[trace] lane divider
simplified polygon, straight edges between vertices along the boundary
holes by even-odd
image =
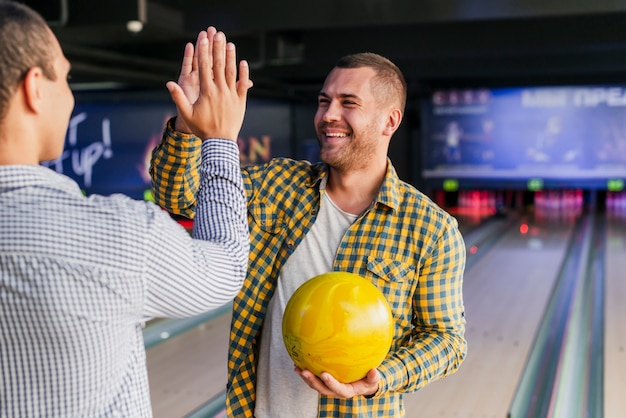
[[[508,418],[570,418],[601,417],[603,405],[603,330],[604,318],[603,310],[605,221],[593,212],[578,219],[552,293],[538,329],[521,378],[509,409]]]

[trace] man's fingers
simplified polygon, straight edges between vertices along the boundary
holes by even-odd
[[[207,39],[208,35],[206,31],[200,31],[198,34],[196,41],[193,58],[192,65],[192,70],[197,72],[198,68],[198,47],[202,39]]]
[[[214,37],[217,32],[216,28],[212,26],[208,26],[207,31],[206,30],[207,38],[212,46]],[[213,50],[209,49],[209,58],[213,59],[212,58],[212,51]],[[212,64],[210,67],[212,72]]]
[[[192,105],[187,98],[185,94],[180,86],[174,82],[171,81],[165,84],[168,90],[173,101],[177,108],[178,114],[181,117],[186,121],[190,118],[193,112]]]
[[[213,71],[213,77],[216,83],[216,84],[221,83],[225,80],[225,76],[226,46],[226,40],[225,35],[221,32],[217,32],[213,39],[214,40],[212,53],[213,57],[212,67]]]
[[[226,43],[225,72],[225,80],[228,86],[231,88],[236,85],[237,77],[236,49],[236,46],[231,42]]]
[[[181,66],[181,70],[180,75],[185,76],[189,74],[193,69],[193,64],[195,57],[194,49],[193,44],[187,43],[185,46],[183,60]]]
[[[242,60],[239,64],[239,80],[237,83],[237,92],[240,97],[245,97],[249,88],[253,87],[253,82],[249,79],[250,71],[248,61]]]
[[[209,26],[206,31],[207,35],[207,36],[209,39],[213,39],[213,38],[217,32],[216,28],[212,26]]]
[[[200,79],[200,91],[207,89],[211,80],[212,76],[212,59],[211,55],[212,45],[213,41],[206,38],[201,40],[197,47],[198,51],[199,81]]]
[[[186,124],[191,132],[202,138],[215,137],[236,140],[239,131],[244,117],[247,93],[252,84],[249,78],[249,68],[246,62],[240,63],[239,68],[243,78],[237,82],[237,74],[236,49],[233,43],[228,43],[223,32],[217,30],[210,26],[205,33],[198,36],[198,40],[195,46],[195,56],[197,60],[197,71],[193,71],[182,83],[172,83],[167,86],[171,96],[178,109],[180,120]],[[198,93],[196,97],[190,91]]]

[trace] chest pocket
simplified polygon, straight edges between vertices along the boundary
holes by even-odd
[[[251,204],[248,208],[251,219],[254,224],[252,226],[270,234],[277,234],[285,227],[283,222],[272,208],[262,204]]]
[[[397,283],[404,282],[413,282],[416,271],[416,265],[406,263],[399,261],[371,257],[373,258],[368,258],[367,269],[372,273],[388,282],[393,282]]]
[[[415,265],[395,260],[370,257],[367,261],[368,274],[373,275],[377,278],[376,282],[378,287],[383,293],[388,301],[399,329],[409,329],[411,322],[412,312],[410,308],[415,290],[417,285],[417,269]]]

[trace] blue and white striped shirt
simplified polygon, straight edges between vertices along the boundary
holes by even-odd
[[[42,166],[12,165],[0,166],[0,417],[151,417],[151,410],[141,323],[151,317],[186,317],[212,309],[232,300],[241,287],[247,270],[249,242],[246,208],[237,146],[232,140],[210,139],[203,143],[202,185],[197,214],[192,237],[164,211],[151,202],[136,201],[122,195],[84,197],[75,181]]]

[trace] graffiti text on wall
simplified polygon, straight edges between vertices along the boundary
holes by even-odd
[[[240,153],[240,161],[242,165],[248,165],[268,162],[271,158],[271,139],[269,135],[262,135],[260,138],[253,136],[246,138],[239,137],[237,141]]]
[[[64,169],[66,159],[70,164],[71,170],[73,174],[83,179],[83,187],[91,187],[93,168],[100,158],[109,159],[113,157],[113,151],[111,147],[111,138],[110,121],[107,117],[103,119],[101,125],[101,138],[96,138],[86,137],[85,133],[81,137],[80,146],[78,145],[79,129],[79,125],[88,118],[86,111],[72,117],[70,121],[67,136],[67,145],[60,157],[43,164],[52,168],[59,173],[63,174],[67,174]]]

